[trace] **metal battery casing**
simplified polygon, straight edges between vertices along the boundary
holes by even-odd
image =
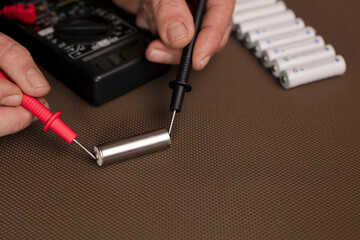
[[[234,8],[234,13],[236,13],[240,11],[244,11],[260,7],[276,3],[277,0],[258,0],[254,1],[236,1]]]
[[[253,48],[255,45],[256,41],[266,38],[272,37],[278,35],[302,29],[306,26],[303,20],[299,18],[293,20],[275,25],[259,28],[253,30],[248,32],[245,36],[245,44],[247,48]]]
[[[263,56],[263,52],[268,49],[275,48],[273,47],[278,47],[308,39],[315,37],[315,33],[316,33],[315,29],[311,27],[306,27],[306,28],[287,33],[263,39],[260,40],[255,43],[255,57],[259,57]]]
[[[316,36],[316,37],[308,39],[298,42],[287,44],[279,47],[275,47],[270,49],[265,50],[263,53],[263,59],[262,59],[264,66],[269,67],[273,66],[272,65],[272,61],[279,58],[289,56],[297,53],[314,50],[319,48],[325,45],[325,43],[324,39],[320,36]]]
[[[124,161],[128,159],[137,157],[151,153],[169,148],[171,144],[170,136],[167,129],[161,129],[156,131],[128,138],[123,139],[109,143],[104,144],[94,147],[95,155],[96,153],[97,162],[99,166],[107,165],[112,163]]]
[[[267,5],[266,5],[256,8],[244,11],[236,12],[235,11],[233,15],[232,18],[233,25],[235,25],[247,20],[258,18],[278,13],[282,12],[286,10],[286,6],[283,1],[279,1],[273,4]]]
[[[332,57],[315,62],[310,63],[284,70],[281,74],[280,81],[281,85],[286,89],[288,89],[309,83],[332,77],[341,75],[345,73],[346,69],[346,65],[345,61],[343,57],[339,55]]]
[[[272,61],[272,67],[273,75],[276,77],[280,77],[282,71],[291,68],[309,63],[319,61],[336,55],[335,49],[334,49],[332,45],[328,44],[328,45],[321,47],[318,49],[314,49],[311,51],[306,51],[280,58]]]
[[[252,30],[264,27],[283,23],[284,22],[290,21],[296,18],[295,13],[291,10],[286,10],[288,11],[267,16],[249,20],[243,22],[239,24],[237,24],[236,29],[236,38],[239,40],[243,40],[245,36],[245,34]]]

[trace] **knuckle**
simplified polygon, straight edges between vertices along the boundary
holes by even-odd
[[[162,0],[160,1],[159,1],[153,5],[153,8],[155,15],[160,16],[164,15],[165,14],[170,14],[172,10],[179,9],[181,6],[181,2],[177,0],[169,0],[171,1],[166,0]]]
[[[2,50],[2,56],[6,61],[10,61],[19,58],[30,58],[30,54],[29,51],[19,44],[11,41],[7,43]]]

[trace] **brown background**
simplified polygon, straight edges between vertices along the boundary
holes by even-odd
[[[52,133],[43,133],[40,122],[17,134],[0,138],[0,239],[171,239],[360,239],[360,123],[359,40],[360,6],[358,0],[335,1],[287,0],[286,4],[309,25],[314,27],[346,60],[348,68],[343,76],[285,91],[277,82],[242,45],[232,37],[224,51],[216,55],[204,71],[191,73],[193,91],[186,96],[182,112],[177,116],[172,136],[172,147],[168,150],[125,162],[101,168],[74,144],[68,145]],[[171,114],[168,110],[171,93],[167,83],[174,78],[176,71],[174,67],[168,74],[100,107],[91,106],[46,72],[53,89],[47,98],[53,111],[63,111],[63,120],[79,133],[78,140],[88,147],[169,126]]]

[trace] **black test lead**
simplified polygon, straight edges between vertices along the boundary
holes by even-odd
[[[206,4],[206,0],[198,0],[196,6],[193,17],[194,19],[194,23],[195,29],[194,36],[192,40],[183,50],[182,56],[176,78],[176,80],[170,82],[170,87],[173,91],[171,102],[170,109],[173,113],[171,123],[169,129],[169,135],[172,128],[176,113],[181,111],[182,104],[185,93],[191,91],[191,86],[188,82],[189,77],[192,66],[192,58],[193,50],[198,33],[199,33]]]

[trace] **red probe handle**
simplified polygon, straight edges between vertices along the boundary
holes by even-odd
[[[18,3],[20,4],[15,4],[7,6],[6,6],[1,10],[0,8],[0,15],[4,15],[6,18],[11,19],[17,19],[21,21],[22,22],[31,24],[35,22],[36,20],[36,11],[35,6],[34,4],[30,4]]]
[[[45,124],[44,129],[45,132],[49,129],[53,130],[54,132],[70,144],[78,135],[59,118],[62,112],[58,112],[54,114],[40,102],[35,98],[23,93],[23,96],[21,104],[24,107],[34,115],[41,121]],[[0,71],[0,77],[10,81],[4,74]]]

